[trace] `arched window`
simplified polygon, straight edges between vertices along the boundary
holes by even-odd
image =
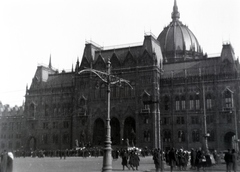
[[[179,130],[178,133],[178,141],[181,142],[185,142],[185,132],[181,130]]]
[[[200,110],[200,100],[199,95],[196,95],[195,100],[195,106],[196,110]]]
[[[175,101],[175,110],[178,111],[180,110],[180,101],[178,96],[176,96]]]
[[[169,98],[170,97],[166,96],[164,98],[164,110],[167,110],[165,111],[169,110]]]
[[[209,110],[213,109],[212,108],[212,99],[210,94],[209,93],[206,97],[206,108]]]
[[[171,131],[167,130],[166,129],[163,133],[163,142],[170,142],[171,140]]]
[[[181,110],[186,110],[186,103],[185,96],[181,96]]]
[[[194,102],[192,94],[189,98],[189,108],[190,110],[194,110]]]
[[[146,142],[150,142],[150,131],[149,130],[145,130],[144,133],[144,141]]]
[[[224,107],[229,108],[233,107],[232,102],[232,93],[228,90],[225,91],[223,97],[224,95]]]

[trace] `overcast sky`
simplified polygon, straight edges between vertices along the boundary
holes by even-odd
[[[86,40],[91,40],[104,47],[117,45],[143,42],[145,32],[151,32],[157,37],[166,25],[167,26],[171,21],[171,13],[173,8],[174,0],[20,0],[1,0],[0,3],[0,74],[1,78],[0,87],[0,101],[11,106],[23,104],[26,86],[30,87],[32,79],[39,64],[43,64],[48,65],[50,54],[52,58],[52,65],[60,71],[65,70],[71,70],[72,66],[76,64],[77,56],[81,60]],[[237,58],[240,54],[240,0],[177,0],[178,7],[180,14],[180,20],[194,33],[203,49],[203,51],[209,54],[220,54],[223,42],[231,42],[234,48]]]

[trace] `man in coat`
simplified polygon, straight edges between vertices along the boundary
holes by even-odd
[[[227,150],[229,151],[225,153],[224,159],[226,163],[226,172],[231,172],[233,160],[232,159],[232,154],[230,150],[230,149]]]

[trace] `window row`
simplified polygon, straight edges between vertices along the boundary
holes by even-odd
[[[63,123],[62,127],[60,122],[52,122],[52,126],[53,129],[61,128],[68,129],[70,126],[70,122],[68,121],[63,121]],[[43,122],[42,125],[43,129],[50,129],[51,128],[50,124],[51,124],[50,122]]]
[[[204,117],[200,116],[192,116],[190,117],[189,117],[191,125],[192,124],[201,124],[202,122],[202,118]],[[174,123],[175,124],[179,125],[186,124],[187,121],[184,119],[187,117],[181,116],[177,116]],[[161,120],[161,124],[163,125],[167,125],[172,124],[171,117],[162,117]],[[215,119],[214,121],[214,115],[207,115],[206,121],[208,125],[209,124],[214,123]]]
[[[111,88],[111,98],[131,98],[135,97],[135,91],[136,91],[135,87],[135,83],[131,83],[132,89],[129,85],[122,83],[124,84],[118,85],[112,85]],[[99,86],[97,84],[97,86],[93,93],[93,97],[96,99],[105,99],[107,96],[107,85],[104,83]]]
[[[12,122],[6,123],[8,122],[4,122],[2,123],[1,124],[1,129],[4,131],[8,129],[9,130],[13,130],[11,131],[16,130],[22,129],[21,128],[22,123],[20,122]]]
[[[190,95],[188,100],[187,102],[186,96],[182,95],[183,96],[176,96],[174,99],[174,106],[176,111],[187,110],[187,108],[190,110],[201,110],[203,107],[203,102],[202,104],[200,103],[202,98],[203,97],[200,97],[199,93],[196,93],[196,95]],[[223,107],[230,108],[234,107],[233,106],[233,93],[230,91],[228,90],[224,92],[222,96]],[[208,95],[205,95],[205,108],[208,110],[212,110],[215,99],[213,98],[215,97],[210,94],[206,94]],[[170,106],[170,98],[167,96],[165,96],[164,99],[164,110],[168,111],[171,107]]]
[[[44,111],[44,115],[46,116],[50,116],[50,114],[54,116],[66,116],[70,114],[71,114],[72,110],[72,108],[68,106],[69,107],[65,107],[60,105],[56,106],[58,105],[49,106],[48,104],[45,104],[43,109]],[[35,112],[37,111],[37,107],[36,105],[32,103],[29,107],[28,112],[30,117],[35,117]]]
[[[202,137],[204,136],[200,134],[200,130],[193,130],[191,133],[191,141],[194,142],[200,142]],[[172,139],[172,132],[170,130],[167,130],[163,131],[163,142],[170,142],[174,141]],[[182,130],[179,130],[177,133],[177,141],[180,142],[185,142],[186,140],[186,132]],[[208,141],[215,141],[215,133],[212,129],[212,131],[208,131],[209,134]]]
[[[57,144],[61,143],[65,144],[69,144],[70,142],[70,135],[68,134],[61,134],[63,135],[57,134],[50,135],[48,134],[43,134],[41,140],[43,145],[44,144],[51,144],[49,143]]]
[[[15,133],[17,134],[10,134],[9,133],[8,138],[6,134],[1,134],[1,139],[11,139],[16,138],[17,139],[21,139],[22,135],[19,133]]]

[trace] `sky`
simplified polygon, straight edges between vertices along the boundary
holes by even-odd
[[[50,56],[51,58],[52,66],[60,71],[64,70],[69,71],[75,66],[77,59],[81,60],[85,44],[85,42],[90,40],[104,47],[144,42],[144,34],[150,32],[157,37],[161,32],[171,21],[171,13],[173,9],[174,0],[68,0],[0,0],[0,75],[1,79],[0,86],[0,101],[4,104],[8,104],[12,107],[22,105],[25,100],[26,86],[30,87],[31,83],[38,65],[48,65]],[[197,38],[205,53],[211,56],[221,53],[222,44],[227,42],[232,44],[236,57],[240,56],[240,0],[177,0],[178,9],[180,13],[180,21],[188,26]]]

